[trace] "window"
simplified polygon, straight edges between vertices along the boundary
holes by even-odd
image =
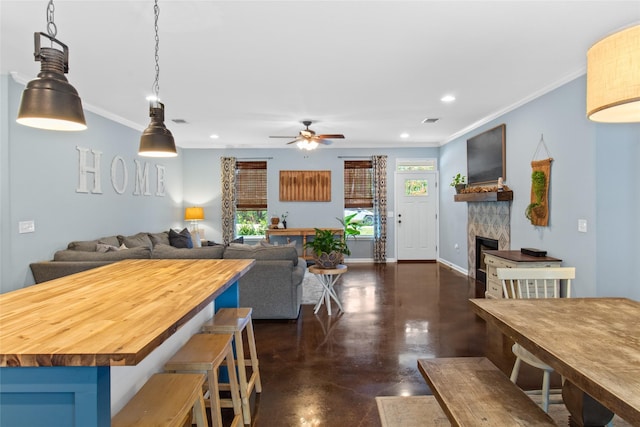
[[[236,236],[264,236],[267,225],[267,161],[236,161]]]
[[[437,170],[437,159],[396,159],[396,171],[399,172],[424,171]]]
[[[372,162],[369,160],[361,160],[357,161],[344,161],[344,217],[348,221],[347,225],[360,231],[360,236],[373,236],[373,225],[374,221],[373,208],[373,177]]]

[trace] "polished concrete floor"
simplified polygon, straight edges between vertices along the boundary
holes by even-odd
[[[468,299],[476,296],[476,281],[437,263],[390,263],[385,265],[353,264],[336,287],[345,312],[328,316],[324,307],[314,316],[312,305],[305,305],[297,322],[255,321],[254,326],[264,392],[252,396],[252,424],[259,427],[304,426],[380,426],[375,396],[423,395],[431,393],[417,369],[417,359],[421,358],[486,355],[489,341],[484,322],[471,312]],[[491,358],[506,371],[511,367],[508,343],[498,343],[498,349]]]

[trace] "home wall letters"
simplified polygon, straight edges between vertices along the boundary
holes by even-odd
[[[77,146],[78,156],[78,185],[76,189],[76,193],[98,194],[102,194],[102,170],[101,165],[103,152],[83,147]],[[111,160],[110,171],[110,180],[114,191],[118,194],[124,194],[129,184],[129,173],[126,160],[121,156],[116,156]],[[143,195],[148,197],[152,195],[150,188],[150,170],[149,163],[134,159],[135,171],[135,176],[134,188],[132,194],[135,196]],[[155,164],[155,174],[156,190],[153,195],[160,197],[164,197],[166,193],[166,186],[165,182],[166,174],[166,170],[165,165]]]

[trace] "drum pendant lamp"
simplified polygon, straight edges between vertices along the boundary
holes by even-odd
[[[69,51],[67,46],[55,38],[57,34],[57,28],[54,22],[54,2],[50,0],[47,9],[47,34],[39,32],[34,33],[34,60],[41,62],[41,70],[36,79],[29,82],[23,92],[16,121],[20,124],[32,127],[50,130],[75,131],[85,130],[87,127],[80,98],[76,90],[68,81],[65,76],[69,69],[68,64]],[[41,36],[49,39],[52,47],[41,47]],[[54,48],[54,44],[58,45],[62,50]]]
[[[143,132],[140,141],[138,154],[141,156],[152,157],[173,157],[177,156],[177,152],[173,135],[166,127],[164,123],[164,104],[159,101],[159,47],[158,24],[159,10],[158,1],[155,0],[154,10],[155,22],[155,67],[156,73],[153,88],[155,95],[150,102],[150,109],[149,114],[151,118],[150,124]]]

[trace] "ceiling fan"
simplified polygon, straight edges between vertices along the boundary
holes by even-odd
[[[320,144],[328,145],[332,142],[326,141],[333,139],[345,139],[344,135],[340,134],[326,134],[316,135],[315,131],[308,128],[313,123],[309,119],[301,122],[305,127],[305,129],[300,131],[298,136],[270,136],[270,138],[285,138],[294,139],[286,144],[290,144],[297,143],[298,147],[302,149],[311,150],[315,149]]]

